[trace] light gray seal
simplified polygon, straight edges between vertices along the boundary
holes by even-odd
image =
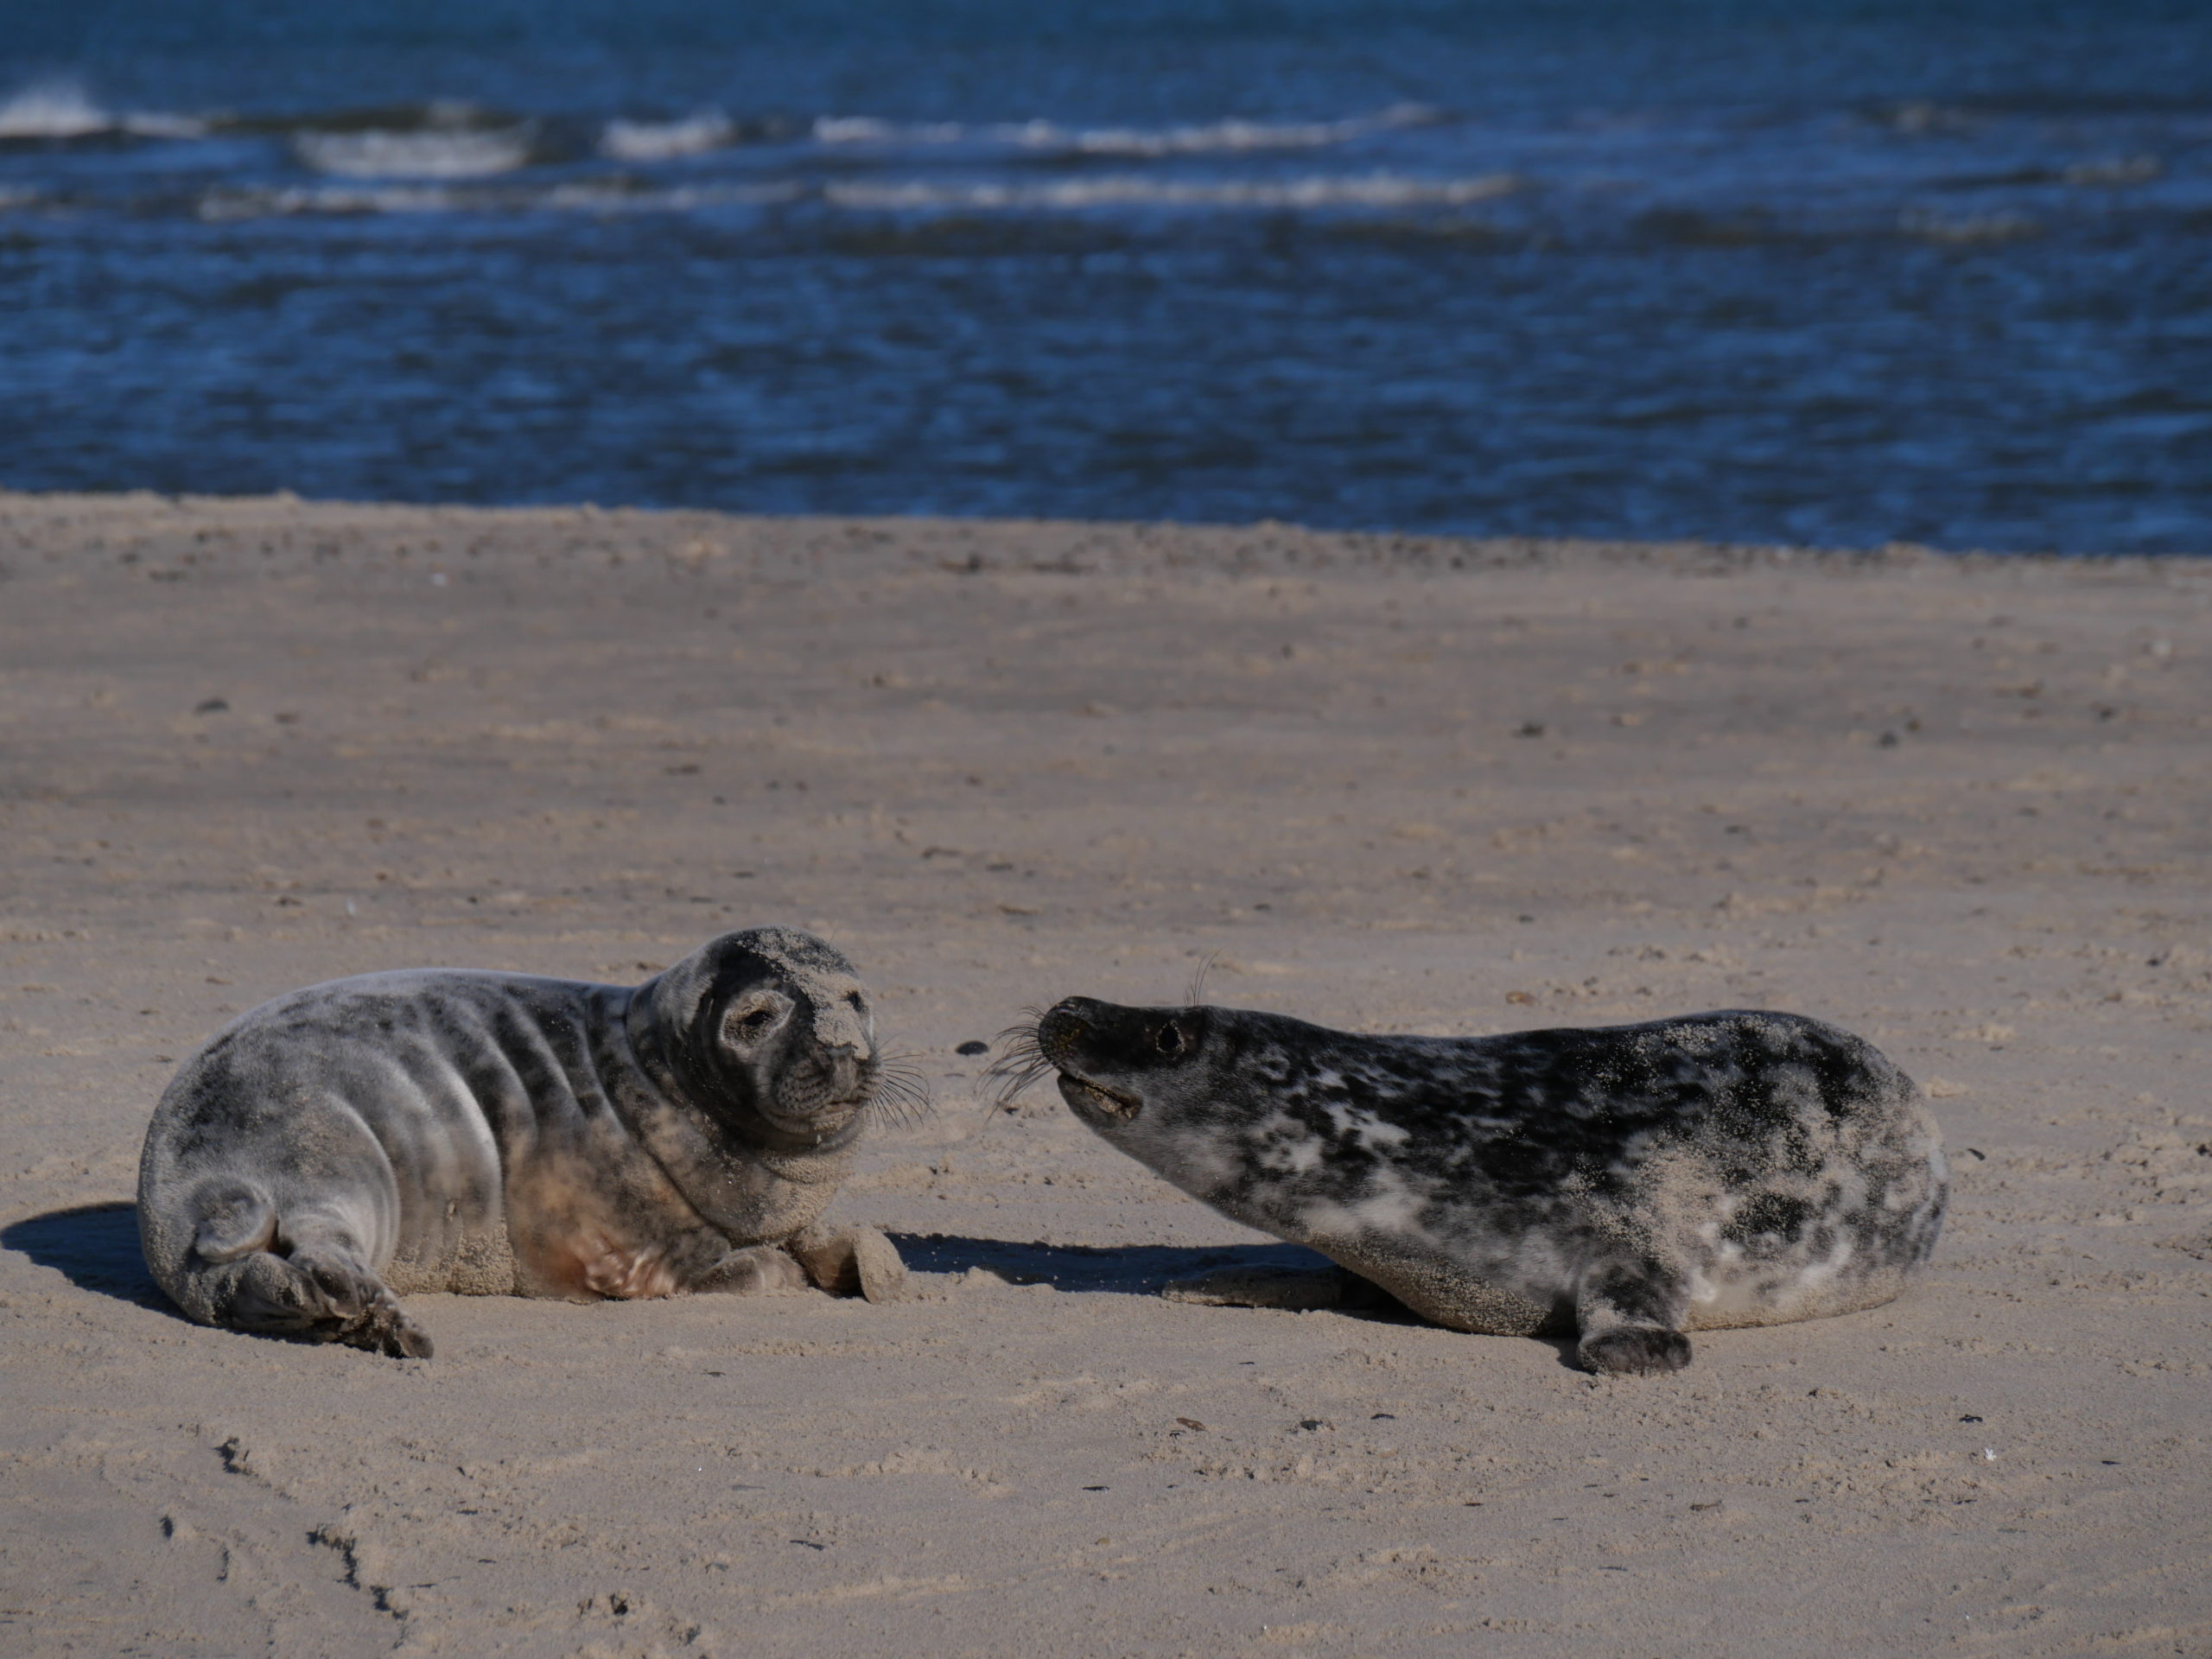
[[[1863,1310],[1894,1299],[1935,1247],[1948,1192],[1940,1135],[1913,1082],[1864,1039],[1813,1019],[1775,1012],[1715,1012],[1637,1025],[1462,1039],[1346,1034],[1276,1014],[1210,1007],[1129,1007],[1076,996],[1047,1010],[999,1065],[1008,1095],[1050,1071],[1078,1120],[1179,1187],[1238,1222],[1319,1251],[1354,1275],[1230,1273],[1169,1288],[1179,1300],[1274,1306],[1325,1306],[1368,1281],[1430,1321],[1473,1333],[1578,1335],[1578,1359],[1597,1372],[1661,1372],[1689,1363],[1688,1331],[1780,1323]]]
[[[184,1063],[156,1109],[142,1157],[137,1211],[144,1255],[160,1285],[191,1318],[210,1325],[427,1357],[430,1337],[397,1302],[398,1294],[429,1290],[591,1300],[823,1287],[885,1300],[900,1293],[906,1270],[887,1239],[872,1229],[825,1229],[818,1220],[849,1170],[871,1108],[919,1103],[912,1078],[879,1053],[869,995],[843,955],[808,933],[772,926],[722,936],[636,988],[440,969],[344,978],[288,994],[242,1015]]]

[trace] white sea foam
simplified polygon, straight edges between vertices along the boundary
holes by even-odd
[[[770,205],[795,199],[804,193],[796,184],[720,184],[661,190],[639,190],[614,181],[571,181],[544,188],[435,184],[366,184],[210,190],[197,203],[197,216],[207,221],[225,221],[268,217],[435,214],[457,213],[515,214],[537,212],[612,213],[680,213],[719,207]]]
[[[114,114],[96,103],[76,83],[46,82],[32,85],[0,101],[0,139],[72,139],[118,132],[144,137],[181,139],[200,137],[207,132],[207,123],[190,117],[156,111]]]
[[[1208,124],[1158,130],[1128,129],[1069,130],[1039,120],[1015,128],[1001,130],[997,136],[1028,149],[1131,157],[1320,147],[1339,143],[1365,130],[1365,124],[1354,121],[1294,124],[1226,120]]]
[[[80,86],[67,82],[44,82],[24,87],[0,103],[0,138],[16,139],[81,137],[110,131],[117,125],[113,118],[88,97]]]
[[[899,183],[839,182],[824,187],[823,198],[839,207],[880,212],[946,208],[980,211],[1065,211],[1116,206],[1247,209],[1307,209],[1335,207],[1400,207],[1464,205],[1510,194],[1521,186],[1517,178],[1506,173],[1449,179],[1427,179],[1377,172],[1362,175],[1318,175],[1268,181],[1179,181],[1131,175],[1014,183],[913,181]]]
[[[698,154],[724,147],[735,137],[736,129],[728,116],[718,111],[702,111],[681,120],[658,123],[615,119],[608,122],[601,132],[599,150],[611,158],[627,162],[649,162]]]
[[[957,142],[967,136],[969,129],[958,123],[899,124],[868,117],[824,117],[816,118],[812,130],[817,141],[825,143],[947,143]]]
[[[1436,118],[1426,106],[1402,104],[1376,115],[1328,122],[1274,123],[1231,118],[1210,123],[1157,129],[1069,129],[1042,120],[993,130],[995,137],[1027,148],[1106,156],[1147,156],[1319,148],[1341,143],[1376,130],[1424,124]]]
[[[1043,119],[976,126],[956,123],[902,124],[870,117],[823,117],[814,122],[814,137],[823,143],[941,145],[975,140],[1035,151],[1140,157],[1327,147],[1380,130],[1429,124],[1437,113],[1425,105],[1403,103],[1372,115],[1325,122],[1269,122],[1235,118],[1158,128],[1082,128]]]
[[[512,170],[528,163],[531,136],[525,129],[483,130],[431,129],[414,131],[373,130],[342,133],[303,132],[294,136],[294,146],[302,161],[315,170],[344,178],[459,179],[481,177]]]

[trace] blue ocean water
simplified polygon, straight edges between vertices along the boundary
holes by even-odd
[[[588,501],[757,511],[1294,520],[1328,526],[2113,552],[2212,552],[2212,5],[1854,0],[825,0],[773,6],[703,0],[0,0],[0,486],[494,502]]]

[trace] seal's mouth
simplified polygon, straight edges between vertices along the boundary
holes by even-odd
[[[802,1116],[771,1109],[763,1109],[760,1115],[770,1131],[796,1144],[819,1148],[834,1142],[842,1145],[855,1133],[861,1120],[862,1108],[855,1104],[821,1108]]]
[[[823,1075],[809,1077],[804,1074],[791,1076],[756,1105],[762,1116],[781,1131],[819,1139],[840,1132],[868,1109],[875,1089],[875,1079],[868,1071],[856,1075],[846,1068],[824,1068]]]
[[[865,1109],[870,1101],[867,1095],[818,1100],[795,1109],[778,1103],[761,1103],[760,1109],[762,1116],[786,1126],[810,1127],[824,1121],[835,1121],[849,1117]]]
[[[1064,1098],[1071,1107],[1087,1107],[1109,1116],[1124,1121],[1134,1120],[1143,1104],[1139,1098],[1072,1074],[1062,1072],[1058,1083]]]

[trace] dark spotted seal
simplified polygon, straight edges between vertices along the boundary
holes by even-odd
[[[1579,1359],[1594,1371],[1655,1372],[1688,1363],[1688,1330],[1770,1324],[1853,1312],[1891,1300],[1931,1252],[1945,1207],[1948,1173],[1937,1131],[1912,1082],[1865,1040],[1815,1020],[1780,1013],[1719,1012],[1611,1028],[1548,1030],[1473,1039],[1355,1035],[1269,1014],[1210,1007],[1132,1007],[1071,997],[1040,1017],[1027,1054],[1001,1062],[1011,1088],[1052,1070],[1073,1114],[1107,1141],[1232,1219],[1318,1250],[1426,1318],[1454,1329],[1493,1334],[1577,1333]],[[1184,1300],[1313,1306],[1332,1297],[1276,1274],[1273,1285],[1220,1276],[1173,1289]]]
[[[593,1300],[706,1291],[760,1292],[816,1283],[882,1300],[900,1288],[905,1270],[889,1242],[871,1229],[825,1230],[818,1219],[849,1169],[871,1106],[912,1096],[912,1084],[879,1056],[870,1001],[849,961],[820,939],[790,929],[764,928],[723,936],[636,988],[458,970],[399,971],[342,980],[288,994],[243,1015],[184,1063],[155,1111],[142,1158],[138,1210],[143,1253],[161,1286],[197,1321],[423,1357],[431,1341],[395,1296],[430,1290]]]

